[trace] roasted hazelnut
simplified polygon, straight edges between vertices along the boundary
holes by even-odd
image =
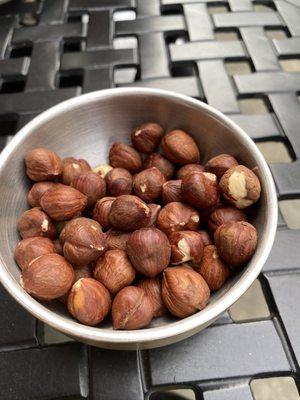
[[[196,143],[192,137],[185,132],[181,130],[174,130],[167,133],[163,138],[161,144],[162,149],[166,157],[172,162],[181,165],[192,163],[199,163],[200,159],[200,153]]]
[[[175,169],[173,164],[159,153],[153,153],[148,156],[147,156],[143,162],[143,169],[147,169],[152,167],[156,167],[164,175],[166,179],[171,179],[174,174]]]
[[[101,226],[101,227],[106,228],[110,227],[109,216],[110,211],[113,201],[114,203],[115,197],[103,197],[103,198],[97,201],[93,210],[93,219],[97,221]]]
[[[94,326],[100,323],[106,316],[110,310],[111,304],[111,300],[109,292],[101,283],[94,279],[90,278],[81,278],[73,285],[68,298],[68,310],[72,316],[85,325]]]
[[[254,226],[249,223],[242,221],[236,222],[229,222],[220,226],[215,232],[214,237],[216,246],[219,254],[226,263],[231,267],[236,268],[246,263],[251,258],[255,251],[257,244],[257,232]]]
[[[61,244],[59,240],[60,239],[55,239],[53,242],[53,243],[55,250],[56,253],[63,256],[63,249]]]
[[[224,284],[229,276],[229,270],[227,266],[223,262],[219,256],[216,246],[212,245],[209,245],[204,248],[203,256],[201,262],[193,265],[194,269],[201,274],[204,279],[208,285],[211,291],[216,291],[220,289]]]
[[[171,246],[171,263],[174,265],[179,264],[190,261],[194,263],[200,263],[203,253],[203,249],[204,247],[201,235],[199,233],[192,231],[181,231],[179,232],[174,232],[170,234],[169,239]]]
[[[22,270],[28,267],[32,261],[39,257],[46,254],[56,253],[55,247],[53,243],[50,239],[42,237],[32,237],[21,240],[18,244],[15,249],[14,253],[14,257],[17,263]]]
[[[132,147],[124,143],[118,142],[114,143],[109,152],[109,156],[110,164],[114,167],[122,168],[126,169],[132,173],[138,172],[142,166],[142,160],[140,154]]]
[[[31,207],[40,207],[40,200],[42,196],[46,191],[54,189],[60,186],[60,183],[58,183],[50,181],[45,181],[43,182],[38,182],[33,185],[28,194],[27,199]]]
[[[205,246],[213,244],[212,240],[208,232],[204,230],[199,230],[198,233],[199,234],[201,235],[203,244]]]
[[[162,127],[156,123],[147,122],[135,128],[132,133],[131,136],[132,143],[136,150],[142,153],[146,153],[148,154],[153,152],[159,145],[163,136],[164,132]]]
[[[150,299],[152,303],[154,311],[154,317],[159,317],[165,314],[167,311],[162,299],[161,288],[161,280],[157,277],[153,278],[144,278],[139,281],[138,286],[139,287],[143,289],[146,293],[146,294]]]
[[[130,172],[123,168],[115,168],[110,171],[107,174],[105,178],[107,186],[107,190],[110,195],[113,196],[117,197],[121,195],[130,194],[132,190],[133,180],[132,176]]]
[[[199,214],[196,210],[189,206],[183,203],[179,202],[171,202],[164,206],[161,210],[158,216],[156,224],[157,228],[161,230],[168,235],[176,231],[188,230],[197,231],[198,229],[200,219]]]
[[[162,195],[163,203],[166,204],[172,202],[180,202],[183,200],[181,190],[182,181],[180,180],[170,180],[166,182],[165,182],[162,189]]]
[[[258,201],[261,191],[261,187],[260,182],[256,174],[246,167],[241,165],[228,169],[222,177],[219,185],[222,192],[223,196],[229,203],[233,204],[236,208],[242,209],[248,207],[254,203]]]
[[[156,223],[158,215],[161,209],[161,206],[157,204],[153,203],[149,203],[148,206],[150,209],[151,213],[151,217],[148,225],[146,226],[148,227],[152,227],[156,226]]]
[[[134,281],[136,273],[130,261],[127,256],[126,252],[122,250],[110,250],[106,251],[97,261],[93,273],[94,278],[100,282],[114,295],[120,291],[123,287],[128,286]]]
[[[64,185],[60,185],[58,188],[45,192],[42,196],[40,201],[42,209],[52,218],[57,221],[61,221],[68,220],[72,218],[85,209],[88,200],[86,196],[82,193],[76,189],[72,187]]]
[[[221,225],[228,222],[235,221],[246,221],[247,219],[246,214],[242,211],[234,207],[230,207],[222,206],[217,208],[210,214],[208,222],[209,227],[211,232],[214,233],[217,228]]]
[[[117,198],[112,204],[109,216],[109,220],[112,226],[120,230],[130,231],[144,227],[148,225],[151,217],[151,213],[150,209],[145,202],[136,196],[130,195],[122,195]]]
[[[205,171],[212,173],[216,175],[218,180],[220,180],[224,173],[229,169],[233,167],[238,165],[238,163],[236,159],[232,156],[227,154],[221,154],[217,156],[210,159],[205,165]]]
[[[172,314],[178,317],[183,318],[191,315],[205,307],[209,301],[210,293],[209,287],[201,275],[191,269],[184,267],[172,267],[166,269],[163,274],[162,291],[162,295],[164,303]]]
[[[162,192],[162,187],[165,182],[165,176],[155,167],[151,167],[153,168],[146,169],[135,175],[133,184],[134,192],[143,200],[147,202],[151,202],[157,199],[161,196]]]
[[[183,179],[184,177],[193,173],[204,172],[204,166],[199,164],[187,164],[183,166],[177,171],[177,179]]]
[[[67,260],[76,265],[85,265],[94,261],[105,251],[106,245],[106,235],[102,232],[101,227],[96,221],[88,218],[80,217],[72,220],[67,223],[60,235],[60,240],[63,246],[63,253]]]
[[[101,164],[103,165],[96,166],[92,171],[98,174],[104,179],[106,177],[107,173],[111,171],[114,168],[108,164]]]
[[[144,290],[138,287],[132,286],[127,286],[120,291],[113,300],[112,309],[112,313],[113,329],[122,329],[131,330],[143,328],[149,325],[154,315],[153,305],[150,298],[146,294]]]
[[[63,164],[62,181],[65,185],[70,185],[73,180],[82,174],[90,171],[92,169],[91,168],[87,161],[83,159],[77,159],[73,157],[68,157],[63,160]]]
[[[65,259],[65,258],[57,254],[45,254],[35,259],[21,272],[20,283],[24,290],[33,296],[41,300],[51,300],[64,295],[72,286],[74,279],[74,272],[72,267]]]
[[[167,236],[161,231],[155,228],[142,228],[132,233],[127,242],[126,249],[129,258],[136,270],[150,278],[154,277],[164,270],[169,265],[171,254],[171,248]]]
[[[91,265],[86,265],[82,266],[75,266],[74,270],[75,276],[73,285],[74,284],[80,279],[83,278],[91,278],[92,276],[92,270],[90,266]],[[68,300],[69,295],[70,291],[57,299],[67,306]]]
[[[49,181],[53,180],[57,178],[61,175],[62,171],[62,162],[56,153],[44,148],[35,148],[26,154],[25,159],[26,168],[26,172],[30,179],[37,182],[50,180]]]
[[[48,215],[39,208],[36,207],[31,209],[24,212],[18,219],[17,228],[20,234],[23,239],[33,237],[40,236],[49,238],[54,239],[56,235],[56,230],[54,225]]]
[[[194,173],[186,176],[182,180],[182,195],[185,201],[197,208],[205,209],[210,208],[217,204],[219,200],[220,195],[217,182],[215,175],[206,173]]]
[[[96,173],[90,171],[82,174],[78,177],[73,180],[71,185],[82,193],[87,196],[88,200],[87,207],[93,207],[97,200],[98,200],[105,196],[106,192],[106,185],[105,181],[101,176]]]
[[[106,243],[107,247],[109,250],[113,250],[117,249],[126,251],[124,250],[126,250],[127,239],[128,240],[130,236],[130,232],[119,231],[112,228],[107,231]]]

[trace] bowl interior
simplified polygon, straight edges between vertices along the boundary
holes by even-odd
[[[147,121],[155,121],[162,125],[167,131],[176,128],[180,128],[190,133],[198,143],[202,157],[202,163],[213,156],[222,153],[232,154],[242,163],[252,168],[257,166],[263,189],[256,215],[252,222],[258,230],[259,240],[257,251],[249,264],[242,272],[227,283],[222,290],[212,296],[209,306],[203,311],[189,318],[199,318],[195,325],[205,325],[228,306],[230,298],[222,309],[221,303],[225,296],[232,293],[232,302],[242,293],[232,292],[244,277],[243,291],[251,283],[247,277],[254,269],[271,234],[270,217],[276,218],[272,198],[273,194],[268,170],[264,161],[253,142],[236,127],[218,113],[197,101],[165,92],[128,89],[97,92],[63,103],[46,112],[26,126],[3,153],[0,165],[0,191],[1,195],[0,210],[1,227],[0,252],[1,275],[11,280],[10,290],[19,301],[29,303],[39,311],[38,317],[44,318],[49,323],[49,316],[58,317],[53,323],[55,327],[75,336],[80,333],[72,330],[76,328],[81,329],[81,325],[75,322],[58,302],[43,303],[43,307],[24,292],[17,284],[20,272],[13,258],[13,250],[19,239],[16,228],[17,220],[21,213],[28,208],[26,197],[31,184],[25,175],[24,158],[26,152],[35,147],[46,147],[56,152],[62,157],[70,156],[86,158],[92,167],[107,162],[108,151],[113,141],[123,141],[129,143],[131,130],[140,123]],[[97,335],[108,333],[115,335],[116,341],[125,339],[124,333],[114,332],[108,320],[105,325],[98,328],[84,327],[83,338],[89,332],[96,341]],[[171,317],[165,317],[154,320],[150,328],[144,331],[156,331],[167,326],[182,324],[184,320],[179,322]],[[259,271],[255,271],[252,275],[252,282]],[[47,310],[56,312],[47,315]],[[218,304],[218,310],[212,311]]]

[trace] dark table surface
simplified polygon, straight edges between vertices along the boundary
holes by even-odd
[[[300,383],[300,225],[299,221],[300,175],[300,107],[299,102],[300,82],[300,0],[226,0],[217,2],[210,0],[23,0],[0,5],[0,150],[18,129],[43,110],[71,97],[94,90],[120,86],[142,86],[168,89],[203,100],[229,115],[256,141],[268,160],[276,183],[281,213],[273,251],[259,278],[235,306],[210,328],[178,344],[150,351],[122,352],[103,350],[76,343],[44,326],[25,311],[0,287],[0,399],[6,399],[141,399],[153,392],[151,399],[166,399],[194,395],[196,399],[215,400],[241,400],[298,399],[297,387]],[[166,387],[190,390],[158,394]]]

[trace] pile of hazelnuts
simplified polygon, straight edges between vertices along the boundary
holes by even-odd
[[[57,299],[64,303],[72,316],[83,324],[94,326],[98,324],[111,312],[113,329],[139,329],[148,326],[153,318],[161,316],[168,312],[179,318],[190,316],[207,305],[211,293],[220,289],[231,274],[243,267],[252,256],[257,246],[257,231],[247,220],[247,215],[259,198],[261,190],[260,181],[253,171],[242,165],[231,155],[221,154],[212,158],[204,165],[200,165],[200,152],[194,139],[182,130],[174,130],[167,133],[158,124],[148,122],[134,129],[131,135],[132,146],[121,142],[114,143],[109,152],[109,165],[101,165],[92,169],[86,160],[69,157],[62,160],[56,153],[44,148],[36,148],[27,153],[25,160],[27,175],[34,183],[28,194],[28,202],[32,208],[24,212],[18,220],[17,228],[22,239],[15,248],[15,259],[21,270],[20,285],[30,294],[37,299],[49,301]],[[163,155],[156,151],[160,146]]]

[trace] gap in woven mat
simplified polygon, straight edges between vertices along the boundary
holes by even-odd
[[[260,378],[255,379],[255,378],[251,381],[250,386],[255,400],[276,400],[274,399],[283,400],[299,400],[299,394],[296,383],[293,377],[289,376],[276,376],[278,377],[273,377],[258,379]]]
[[[161,14],[164,15],[183,15],[183,8],[181,4],[172,4],[168,5],[163,5],[161,8]]]
[[[286,28],[274,27],[275,28],[270,27],[266,27],[264,28],[266,36],[270,39],[285,39],[289,37],[291,36]]]
[[[293,161],[288,148],[283,141],[260,141],[255,143],[264,156],[266,160],[269,164],[276,163],[289,163]]]
[[[174,77],[195,76],[197,75],[197,70],[196,66],[194,62],[180,62],[176,63],[173,63],[170,68],[171,72],[171,75]]]
[[[11,136],[15,134],[17,130],[17,126],[18,118],[16,114],[8,114],[4,115],[0,115],[0,137],[3,136]]]
[[[197,400],[196,395],[193,389],[185,388],[181,388],[177,387],[179,388],[161,388],[156,391],[150,395],[149,400]]]
[[[11,58],[30,57],[32,53],[32,45],[30,44],[24,44],[22,45],[13,47],[10,52],[10,58]]]
[[[59,73],[58,78],[58,86],[59,88],[70,87],[75,87],[82,86],[83,82],[83,71],[81,70],[75,70],[73,71],[69,71],[66,73]]]
[[[67,23],[81,23],[86,20],[90,16],[86,13],[81,12],[79,13],[71,13],[69,14],[67,19]]]
[[[180,45],[190,41],[189,40],[187,33],[186,33],[182,31],[179,31],[175,32],[166,32],[164,35],[166,43],[166,44],[170,44],[173,43],[177,45]]]
[[[269,1],[266,0],[262,1],[254,1],[253,3],[254,7],[253,7],[255,12],[272,12],[276,11],[276,8],[273,2],[274,1]]]
[[[230,10],[228,4],[224,2],[215,2],[217,3],[212,3],[207,6],[207,7],[209,14],[215,14],[224,13],[228,13]]]
[[[12,78],[3,80],[0,90],[0,93],[10,93],[23,92],[25,87],[25,78],[21,77],[23,78],[16,77],[15,79]]]
[[[300,199],[289,199],[287,200],[280,200],[279,203],[279,207],[285,221],[287,225],[290,229],[300,229]]]
[[[79,39],[73,39],[68,40],[65,40],[63,44],[63,53],[74,52],[79,52],[83,50],[83,45],[84,41]]]
[[[300,72],[300,55],[295,55],[295,56],[284,57],[280,57],[279,62],[281,67],[283,71],[288,72]],[[299,50],[299,54],[300,54],[300,48]]]

